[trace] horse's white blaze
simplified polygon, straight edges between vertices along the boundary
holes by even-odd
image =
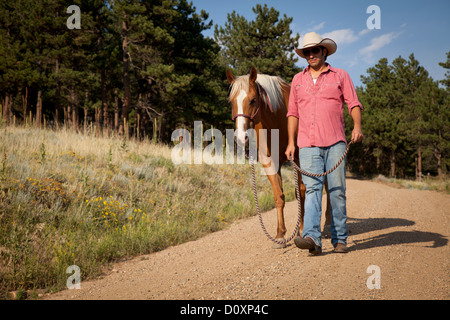
[[[245,144],[245,138],[246,132],[244,129],[245,121],[245,117],[239,116],[235,119],[237,120],[236,125],[236,136],[238,140],[241,144]],[[237,110],[238,115],[239,114],[244,114],[243,109],[243,102],[246,97],[247,97],[247,93],[243,90],[242,89],[237,97],[238,112]]]

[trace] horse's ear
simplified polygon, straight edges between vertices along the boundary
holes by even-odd
[[[231,72],[231,71],[227,69],[226,72],[227,79],[230,84],[232,84],[234,82],[235,78]]]
[[[256,81],[257,75],[257,69],[256,71],[255,67],[252,67],[252,68],[250,72],[249,81],[250,83],[254,83]]]

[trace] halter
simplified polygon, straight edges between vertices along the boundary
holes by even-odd
[[[266,92],[263,87],[259,84],[255,84],[257,85],[258,97],[258,102],[257,109],[253,115],[251,116],[250,116],[246,114],[237,114],[233,116],[232,117],[232,121],[236,121],[234,120],[238,117],[243,117],[247,118],[251,121],[254,121],[255,116],[259,113],[260,107],[261,93],[265,94],[268,104],[270,111],[273,112],[273,110],[271,106],[270,100]]]

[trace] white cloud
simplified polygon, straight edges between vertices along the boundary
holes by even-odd
[[[357,33],[351,29],[338,29],[333,31],[321,34],[321,38],[330,38],[336,42],[338,46],[353,43],[360,39],[363,36],[369,33],[371,31],[368,29],[364,29]],[[308,32],[317,31],[323,28],[326,22],[322,22],[314,26],[308,30]]]
[[[354,42],[358,40],[359,37],[357,36],[353,30],[349,29],[342,29],[338,30],[335,30],[328,33],[321,34],[323,38],[330,38],[336,42],[338,46],[344,44],[349,44]]]
[[[353,67],[359,64],[360,62],[358,57],[356,56],[354,56],[345,61],[346,63],[349,67]]]
[[[370,45],[363,48],[359,50],[359,53],[363,55],[371,56],[373,52],[377,51],[389,44],[396,38],[400,35],[400,33],[392,32],[390,33],[384,34],[380,36],[376,37],[371,40]]]
[[[364,35],[369,33],[371,30],[367,28],[362,30],[358,33],[358,36],[364,36]]]
[[[313,31],[318,31],[322,29],[324,27],[325,23],[326,22],[322,22],[314,26],[309,30]]]

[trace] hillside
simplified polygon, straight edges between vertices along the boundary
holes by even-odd
[[[234,221],[255,214],[253,200],[250,188],[250,168],[246,165],[173,165],[170,148],[147,140],[140,142],[115,138],[99,138],[89,135],[81,135],[68,130],[56,131],[11,127],[1,128],[0,141],[1,162],[0,172],[0,291],[4,293],[13,290],[58,289],[65,287],[67,278],[66,269],[73,264],[79,266],[86,278],[98,275],[104,266],[119,259],[150,253],[200,237],[210,232],[222,229]],[[265,177],[258,177],[261,205],[265,210],[273,207],[270,185]],[[288,200],[294,198],[293,175],[284,174]]]

